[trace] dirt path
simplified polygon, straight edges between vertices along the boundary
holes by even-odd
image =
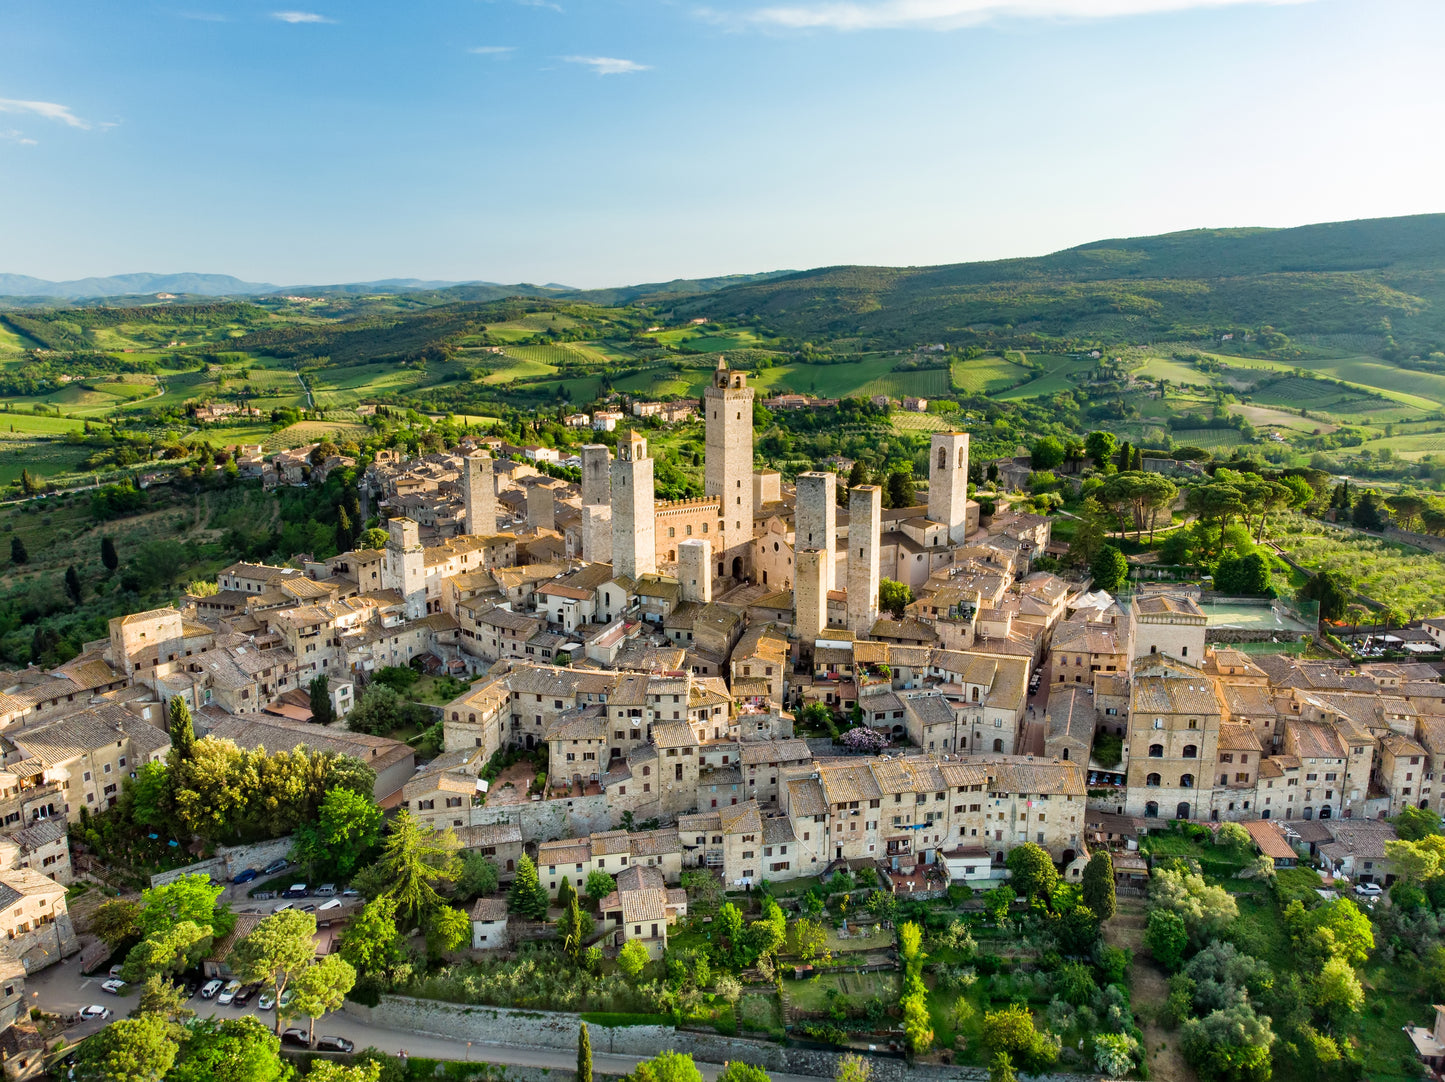
[[[1134,957],[1130,972],[1131,1003],[1145,1039],[1149,1060],[1150,1077],[1153,1082],[1197,1082],[1196,1076],[1178,1050],[1179,1033],[1165,1028],[1158,1023],[1157,1017],[1169,994],[1168,979],[1146,954],[1143,943],[1146,914],[1143,899],[1120,897],[1115,917],[1105,927],[1105,939],[1112,945],[1130,948]]]

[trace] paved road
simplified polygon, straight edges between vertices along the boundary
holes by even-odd
[[[411,1031],[389,1030],[337,1012],[316,1021],[316,1035],[337,1035],[353,1041],[358,1049],[372,1047],[392,1055],[405,1050],[409,1055],[426,1058],[539,1067],[575,1072],[576,1059],[574,1051],[531,1048],[427,1036]],[[32,1005],[53,1013],[74,1014],[86,1005],[95,1004],[110,1008],[117,1018],[127,1016],[136,1009],[137,995],[113,996],[100,989],[105,975],[89,976],[81,975],[77,958],[73,958],[27,978],[26,987]],[[254,1000],[248,1008],[225,1007],[197,996],[188,1004],[200,1016],[221,1019],[252,1015],[274,1029],[275,1012],[257,1010]],[[599,1072],[614,1074],[630,1073],[640,1061],[637,1057],[595,1053],[594,1065]],[[94,1021],[75,1026],[64,1034],[70,1044],[99,1030],[106,1022]],[[815,1077],[771,1073],[774,1082],[819,1082]],[[698,1063],[702,1075],[711,1082],[721,1070],[721,1064]],[[299,1018],[291,1024],[304,1027],[307,1021]]]

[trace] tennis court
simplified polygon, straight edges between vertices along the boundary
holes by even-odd
[[[1202,602],[1201,606],[1207,617],[1207,628],[1260,631],[1275,631],[1292,638],[1302,634],[1313,633],[1316,625],[1309,617],[1277,599],[1223,599]]]

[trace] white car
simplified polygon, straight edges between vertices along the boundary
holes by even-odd
[[[231,1005],[234,1001],[236,995],[243,986],[241,981],[234,979],[227,983],[217,998],[217,1002],[221,1005]]]
[[[209,1000],[214,997],[224,986],[222,981],[218,979],[213,979],[206,983],[202,988],[200,993],[203,999]]]
[[[98,1005],[90,1005],[81,1009],[79,1013],[80,1017],[84,1020],[102,1020],[110,1018],[113,1012],[108,1008]]]
[[[275,1005],[274,991],[267,991],[260,996],[257,1003],[258,1009],[264,1011],[271,1010]]]
[[[118,995],[122,993],[127,986],[125,981],[118,979],[110,979],[103,982],[101,986],[102,990],[111,994]]]
[[[1354,890],[1357,895],[1364,897],[1380,897],[1384,892],[1380,885],[1376,883],[1360,883],[1355,886]]]

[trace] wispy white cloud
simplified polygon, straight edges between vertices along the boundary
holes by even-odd
[[[50,102],[9,99],[0,99],[0,113],[31,115],[60,122],[74,128],[89,129],[92,125],[78,117],[66,106]]]
[[[819,29],[849,31],[910,28],[949,30],[974,26],[1001,19],[1087,19],[1110,18],[1246,5],[1310,3],[1314,0],[800,0],[796,2],[724,11],[704,7],[700,13],[717,22],[784,29]]]
[[[274,18],[290,24],[314,24],[331,23],[336,21],[328,17],[317,13],[297,11],[279,11],[272,14]]]
[[[489,45],[472,47],[467,50],[469,53],[477,55],[497,56],[511,53],[515,51],[516,47],[508,46]]]
[[[561,5],[551,0],[515,0],[519,5],[532,7],[543,8],[559,12],[563,10]]]
[[[595,56],[564,56],[560,58],[566,62],[590,67],[597,75],[606,75],[627,74],[650,70],[652,66],[625,59]]]
[[[39,144],[35,139],[27,137],[23,132],[18,129],[0,129],[0,141],[12,142],[26,146],[34,146]]]

